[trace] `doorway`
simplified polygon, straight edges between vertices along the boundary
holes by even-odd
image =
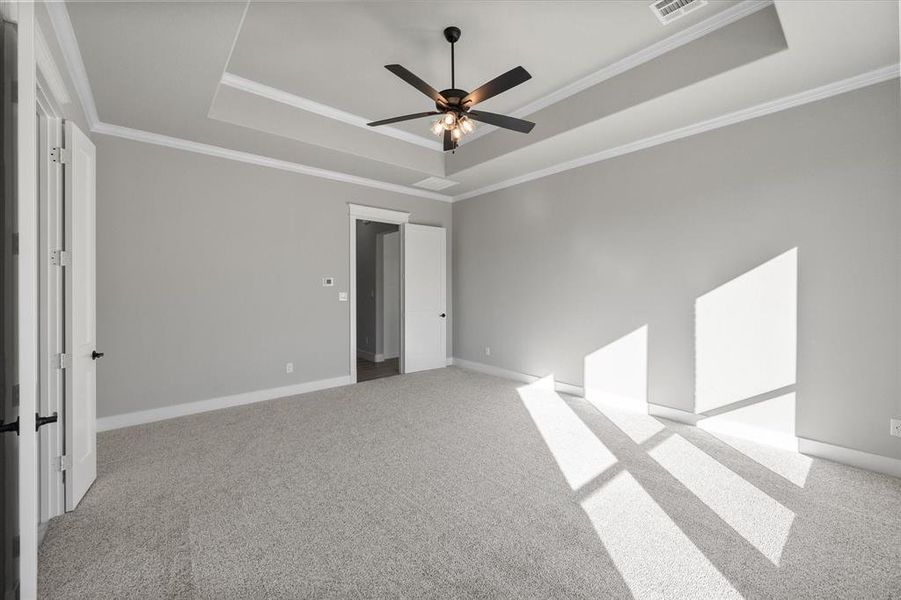
[[[409,223],[410,213],[349,203],[349,250],[350,264],[349,293],[339,292],[339,301],[349,301],[350,326],[349,347],[350,383],[358,382],[358,360],[362,358],[369,361],[360,365],[383,371],[376,376],[410,373],[447,366],[447,316],[446,280],[447,274],[446,229],[441,226]],[[381,294],[376,294],[376,286],[358,289],[357,271],[358,267],[358,226],[359,222],[370,222],[372,238],[382,234],[381,260],[392,260],[394,249],[392,233],[397,235],[398,269],[382,267]],[[358,344],[358,299],[359,295],[368,296],[374,307],[376,299],[380,299],[382,322],[379,347],[373,340],[367,345],[364,332],[362,346]],[[396,372],[391,364],[381,365],[386,355],[390,358],[394,348],[392,335],[397,330],[397,340],[398,358]],[[395,303],[392,296],[384,296],[386,281],[390,290],[394,283],[390,278],[395,272],[398,278],[399,301]],[[385,315],[385,310],[393,311],[393,306],[397,306],[398,328],[394,327],[391,314]],[[376,330],[374,324],[372,330],[374,340]]]
[[[356,339],[357,381],[364,381],[397,375],[400,371],[400,244],[400,232],[397,224],[365,220],[356,220]]]

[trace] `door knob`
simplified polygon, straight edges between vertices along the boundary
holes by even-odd
[[[94,349],[91,356],[93,360],[96,360],[100,358],[104,357],[104,353],[95,351]]]
[[[15,432],[18,436],[19,432],[19,419],[17,418],[14,422],[6,423],[0,422],[0,433],[9,432]]]
[[[441,313],[439,316],[442,318],[445,318],[446,316],[446,314],[445,313]]]
[[[36,424],[35,430],[37,431],[40,427],[47,424],[54,423],[58,421],[58,413],[54,412],[51,416],[47,417],[42,417],[37,413],[35,414]]]

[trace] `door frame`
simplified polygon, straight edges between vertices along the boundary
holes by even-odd
[[[34,4],[25,2],[11,3],[4,2],[1,11],[17,23],[18,117],[17,129],[18,181],[18,323],[19,333],[18,348],[19,370],[19,549],[19,580],[20,598],[37,598],[37,557],[39,508],[38,493],[38,455],[35,414],[38,407],[39,369],[39,325],[38,321],[39,281],[38,258],[39,254],[37,189],[36,90],[35,21]]]
[[[356,326],[357,322],[356,299],[357,292],[356,287],[356,229],[357,221],[373,221],[383,223],[401,225],[409,222],[410,213],[401,211],[348,203],[349,223],[349,251],[350,275],[348,285],[348,301],[350,305],[349,360],[350,383],[357,383],[357,335]],[[403,336],[400,337],[399,372],[404,373],[404,357]],[[401,328],[403,331],[403,294],[401,294],[401,310],[399,315]],[[403,234],[400,238],[401,250],[403,256]],[[403,276],[401,272],[401,287],[403,287]]]
[[[51,148],[63,147],[63,123],[52,95],[38,78],[36,85],[37,118],[40,122],[37,156],[40,166],[38,170],[39,258],[39,359],[38,412],[43,415],[59,414],[58,422],[42,428],[38,434],[39,520],[39,538],[43,535],[47,521],[65,512],[64,477],[58,462],[63,453],[63,439],[64,423],[62,371],[53,364],[54,357],[64,350],[63,311],[63,271],[51,263],[51,252],[63,248],[62,171],[59,162],[52,158]]]

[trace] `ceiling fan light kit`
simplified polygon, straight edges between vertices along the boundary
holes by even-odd
[[[454,48],[461,35],[459,27],[451,26],[444,29],[444,37],[451,45],[451,87],[440,92],[399,64],[385,65],[387,69],[435,101],[435,111],[410,114],[368,123],[372,127],[431,116],[439,116],[430,128],[433,134],[443,136],[443,149],[452,151],[456,149],[461,138],[475,130],[474,120],[522,133],[530,133],[535,123],[501,114],[471,110],[474,105],[506,91],[530,79],[531,75],[520,65],[484,84],[472,92],[455,88],[455,61]]]

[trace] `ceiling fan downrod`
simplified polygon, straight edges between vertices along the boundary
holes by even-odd
[[[451,45],[451,88],[455,88],[455,57],[454,53],[455,47],[455,43],[460,39],[461,31],[457,26],[450,26],[444,29],[444,34],[445,38]]]

